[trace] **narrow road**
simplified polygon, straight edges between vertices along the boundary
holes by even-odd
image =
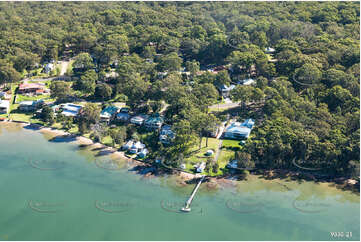
[[[232,103],[234,102],[230,103],[216,104],[209,106],[207,107],[211,109],[215,109],[220,108],[218,109],[233,108],[238,107],[240,102],[238,102]]]
[[[55,80],[65,80],[70,77],[65,76],[65,74],[69,65],[70,61],[60,61],[61,70],[59,76],[52,77],[46,78],[38,78],[32,79],[26,78],[21,81],[24,81],[25,83],[29,81],[38,82],[43,82]]]

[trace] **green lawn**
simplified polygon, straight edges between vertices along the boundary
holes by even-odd
[[[221,149],[218,159],[218,163],[220,164],[220,167],[225,167],[226,163],[227,165],[229,161],[234,158],[234,156],[235,152],[233,150]]]
[[[74,134],[78,134],[79,130],[77,125],[73,125],[73,127],[69,130],[67,131],[70,133]]]
[[[15,121],[30,122],[31,117],[32,119],[32,114],[20,113],[11,113],[10,116],[11,119]]]
[[[78,126],[75,124],[73,124],[71,129],[70,129],[66,131],[72,134],[78,134]],[[50,127],[61,130],[66,130],[64,129],[62,124],[58,122],[54,122],[56,123],[53,123]]]
[[[226,168],[225,168],[229,161],[233,159],[235,153],[235,149],[239,149],[241,146],[237,140],[222,140],[222,148],[220,151],[217,162],[219,166],[219,169],[217,173],[213,173],[212,168],[209,173],[204,172],[200,174],[203,174],[213,176],[223,175]],[[202,141],[202,147],[199,151],[198,145],[194,147],[194,153],[189,157],[185,158],[186,164],[186,171],[193,172],[194,170],[193,166],[197,163],[202,162],[206,162],[208,158],[203,155],[209,149],[217,150],[220,140],[213,138],[209,138],[208,147],[205,147],[205,137]]]
[[[119,102],[123,103],[124,101],[124,104],[127,100],[127,97],[123,94],[117,94],[115,97],[107,101],[107,103]]]
[[[111,137],[110,136],[106,136],[102,138],[101,143],[108,146],[112,146],[113,145],[113,141]]]
[[[193,172],[194,170],[193,166],[197,163],[203,162],[207,162],[208,156],[204,156],[207,150],[212,150],[214,151],[214,155],[209,156],[214,158],[214,156],[218,148],[218,147],[220,140],[219,140],[215,138],[208,138],[208,147],[206,147],[206,138],[203,138],[202,141],[201,145],[202,149],[199,149],[199,143],[196,144],[192,150],[192,152],[190,156],[185,158],[186,166],[186,171]],[[207,174],[205,173],[200,173],[203,174]]]
[[[218,112],[219,111],[220,112],[225,111],[232,108],[228,107],[219,107],[221,108],[215,107],[210,107],[212,108],[208,108],[209,112]]]
[[[46,80],[48,81],[41,81],[41,83],[43,83],[49,88],[51,84],[52,81],[50,80]],[[29,83],[39,83],[39,81],[34,81],[30,80],[30,81],[27,82]]]
[[[17,97],[16,102],[19,103],[23,101],[33,101],[43,99],[45,101],[55,101],[55,99],[49,97],[51,96],[48,94],[41,95],[29,96],[18,94]]]
[[[231,140],[225,139],[224,141],[223,139],[222,146],[222,147],[229,148],[236,148],[234,149],[240,148],[243,146],[241,145],[239,140]]]

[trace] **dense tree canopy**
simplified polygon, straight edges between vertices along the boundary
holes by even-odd
[[[238,85],[231,93],[232,101],[241,101],[243,114],[256,119],[256,127],[239,156],[243,163],[253,163],[258,168],[292,168],[292,159],[306,162],[307,166],[328,169],[340,175],[354,175],[359,166],[359,94],[360,85],[359,2],[353,2],[45,2],[1,2],[0,10],[0,83],[17,82],[23,77],[23,73],[49,61],[65,57],[74,57],[73,88],[80,90],[85,97],[93,97],[102,101],[121,93],[133,108],[152,101],[154,110],[164,101],[168,105],[165,114],[167,122],[174,125],[177,135],[173,146],[163,151],[175,160],[188,151],[206,129],[219,121],[217,117],[209,115],[207,106],[216,103],[220,97],[219,86],[234,84],[243,79],[252,77],[257,83],[249,86]],[[51,85],[51,95],[60,100],[70,95],[70,83],[55,81]],[[95,106],[85,106],[82,121],[88,127],[99,119]],[[112,136],[119,141],[124,139],[124,133],[113,132]],[[273,47],[275,52],[270,54],[265,51],[265,47]],[[223,66],[218,71],[204,72],[217,66]],[[114,78],[107,78],[111,65]]]

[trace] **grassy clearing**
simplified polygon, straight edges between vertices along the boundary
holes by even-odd
[[[216,107],[211,107],[207,109],[210,111],[208,112],[222,112],[232,108],[233,107],[218,107],[220,108]]]
[[[234,156],[235,152],[233,150],[221,149],[220,154],[218,158],[218,161],[217,162],[219,163],[220,167],[225,167],[228,162],[232,159],[234,158]]]
[[[10,116],[11,119],[15,121],[30,122],[31,118],[32,118],[32,114],[20,113],[11,113]]]
[[[110,136],[106,136],[102,138],[101,143],[108,146],[113,146],[113,140]]]
[[[42,99],[45,101],[55,101],[55,99],[54,98],[50,98],[50,95],[48,94],[41,95],[29,96],[18,94],[17,97],[16,102],[19,103],[23,101],[34,101]]]
[[[215,138],[208,138],[208,147],[206,147],[206,138],[203,138],[201,144],[202,149],[199,149],[199,144],[195,145],[191,152],[191,156],[186,159],[188,161],[196,161],[200,160],[204,161],[207,160],[208,157],[205,157],[205,152],[206,154],[207,150],[213,150],[215,153],[218,148],[218,147],[220,140],[219,140]],[[211,156],[210,157],[215,157],[213,156],[215,155]]]
[[[222,144],[222,148],[225,147],[223,148],[237,149],[241,149],[242,146],[239,140],[231,140],[225,139],[226,140],[223,140]]]
[[[194,165],[201,162],[207,162],[208,157],[214,158],[214,155],[215,155],[219,145],[220,140],[219,140],[215,138],[208,138],[208,147],[206,147],[206,138],[203,138],[201,144],[202,149],[199,149],[199,144],[198,144],[192,149],[192,153],[189,157],[185,158],[186,166],[186,171],[193,172],[194,170]],[[211,156],[205,156],[206,151],[208,150],[213,150],[214,152],[215,153]],[[210,175],[210,174],[204,172],[200,174],[205,174]]]

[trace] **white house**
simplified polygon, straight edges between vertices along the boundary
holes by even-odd
[[[79,105],[71,103],[67,103],[65,104],[61,104],[62,114],[68,117],[74,117],[78,115],[80,111],[83,107],[82,105]]]
[[[1,100],[0,98],[0,114],[6,114],[8,113],[10,104],[8,100]]]
[[[228,98],[230,95],[230,93],[236,86],[232,84],[229,86],[228,86],[224,84],[218,87],[218,88],[221,93],[221,94],[224,98]]]
[[[19,103],[19,105],[18,109],[22,111],[28,112],[30,111],[34,111],[39,108],[41,107],[41,106],[44,102],[41,98],[40,100],[32,101],[23,101]]]
[[[149,151],[145,148],[143,149],[138,153],[138,157],[141,158],[145,158],[149,152],[147,152]]]
[[[246,85],[251,85],[255,83],[255,80],[254,79],[248,78],[249,79],[244,79],[237,82],[237,84]]]
[[[139,115],[132,117],[130,120],[131,123],[134,124],[139,125],[139,126],[143,124],[145,120],[150,116],[147,115]]]
[[[100,115],[100,119],[103,121],[109,122],[116,114],[117,112],[118,114],[119,108],[114,106],[113,106],[109,106],[105,108],[101,111]]]
[[[142,151],[145,147],[146,146],[139,141],[138,141],[134,143],[133,144],[130,149],[129,152],[133,154],[136,154]]]
[[[164,144],[170,144],[171,142],[175,137],[175,133],[171,130],[171,126],[167,125],[164,125],[161,130],[159,138],[159,141],[163,143]]]
[[[157,115],[154,115],[150,117],[144,122],[145,126],[149,129],[157,129],[161,128],[161,127],[164,122],[163,116],[162,118],[159,114],[155,114]]]
[[[251,128],[245,126],[241,123],[237,122],[233,122],[225,131],[224,134],[223,134],[225,138],[237,139],[241,139],[248,138],[251,132]]]
[[[49,73],[53,70],[54,70],[54,64],[52,63],[47,63],[44,67],[44,72],[48,74]]]

